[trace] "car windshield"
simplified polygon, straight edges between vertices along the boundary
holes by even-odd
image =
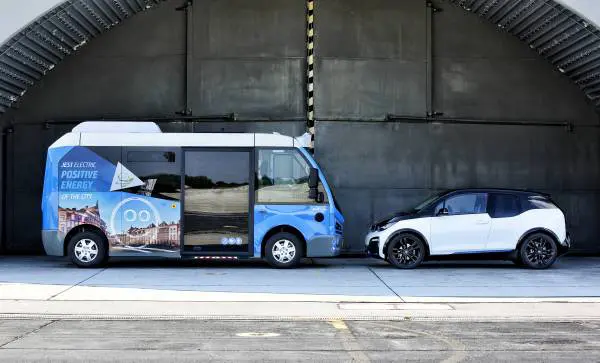
[[[445,192],[440,192],[432,195],[421,203],[412,209],[412,211],[417,212],[421,210],[429,205],[433,202],[438,199],[443,195],[447,193],[444,191]]]

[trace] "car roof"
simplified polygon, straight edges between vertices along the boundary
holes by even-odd
[[[516,194],[530,196],[548,196],[548,194],[542,192],[530,190],[520,189],[498,188],[464,188],[460,189],[453,189],[447,190],[442,194],[447,195],[458,193],[495,193],[512,194]]]

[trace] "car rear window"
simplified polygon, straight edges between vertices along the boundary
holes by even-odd
[[[516,216],[520,214],[522,209],[520,203],[519,197],[509,194],[491,194],[490,199],[490,213],[491,217],[496,218],[503,218],[512,217]]]
[[[558,209],[558,207],[554,202],[549,199],[542,196],[534,196],[528,198],[529,209]]]

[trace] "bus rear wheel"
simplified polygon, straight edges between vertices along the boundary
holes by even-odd
[[[70,239],[68,247],[68,253],[71,260],[77,267],[89,268],[100,267],[106,262],[107,256],[107,246],[104,238],[97,233],[85,231],[77,233]]]
[[[298,237],[293,234],[285,232],[280,232],[270,237],[267,241],[265,247],[265,257],[267,261],[272,267],[281,268],[291,268],[295,267],[299,264],[304,252],[302,244]]]

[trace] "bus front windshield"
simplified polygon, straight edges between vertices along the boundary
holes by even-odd
[[[335,208],[341,213],[342,213],[342,210],[337,200],[333,185],[331,183],[327,183],[329,188],[331,192],[331,194],[334,204]],[[323,177],[328,180],[325,176],[324,172],[321,170],[322,174],[323,172]]]

